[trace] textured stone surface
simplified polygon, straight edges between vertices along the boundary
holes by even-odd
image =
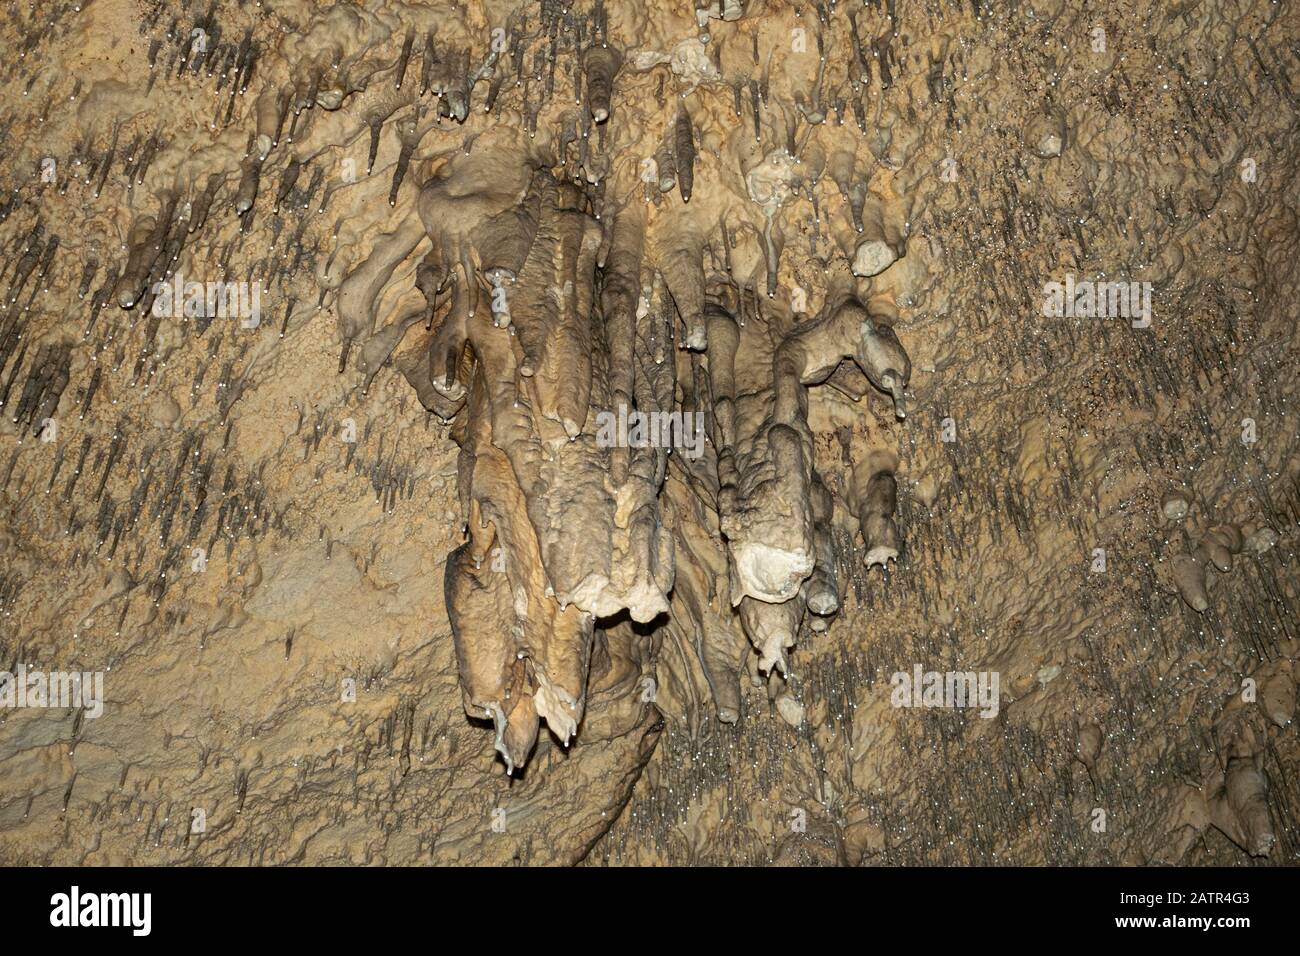
[[[104,708],[0,706],[0,863],[1292,863],[1300,850],[1295,723],[1300,485],[1296,388],[1297,29],[1283,4],[972,3],[692,4],[238,4],[85,0],[20,7],[0,28],[0,124],[9,160],[0,183],[0,670],[101,672]],[[996,714],[895,704],[894,676],[926,671],[998,675]],[[614,442],[599,428],[620,410],[702,416],[701,444]],[[259,284],[236,316],[158,304],[178,274],[187,282]],[[1140,283],[1129,316],[1089,310],[1094,282]]]

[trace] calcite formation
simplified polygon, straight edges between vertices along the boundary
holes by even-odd
[[[1300,847],[1295,726],[1300,463],[1296,386],[1298,30],[1285,4],[749,0],[526,2],[59,0],[20,6],[0,30],[0,123],[10,159],[0,174],[0,862],[169,863],[1295,863]],[[27,674],[76,673],[79,697],[32,703]],[[891,701],[890,675],[936,674],[934,699]],[[981,704],[956,691],[994,688]]]
[[[447,559],[445,588],[467,713],[495,724],[496,744],[508,771],[527,763],[542,722],[566,745],[582,723],[595,629],[615,630],[618,618],[688,635],[719,720],[734,723],[749,639],[760,674],[783,674],[805,615],[833,616],[841,600],[829,531],[835,504],[815,468],[807,390],[829,382],[857,401],[873,388],[890,397],[900,418],[911,364],[890,322],[897,316],[891,294],[856,279],[844,256],[828,253],[814,288],[793,294],[778,282],[786,229],[798,227],[797,202],[811,203],[818,176],[801,157],[834,152],[847,180],[870,153],[814,117],[756,100],[753,129],[735,121],[734,99],[715,62],[758,52],[758,32],[700,45],[708,77],[628,56],[628,41],[599,4],[585,16],[544,9],[536,19],[511,19],[479,72],[435,82],[427,120],[417,97],[383,99],[392,114],[409,108],[414,131],[403,135],[403,156],[430,131],[454,134],[478,78],[489,90],[489,107],[507,118],[433,159],[407,214],[338,287],[338,327],[345,349],[361,340],[359,365],[367,373],[393,357],[427,409],[450,423],[461,450],[457,484],[469,538]],[[867,545],[866,562],[883,565],[900,554],[892,468],[878,465],[850,497]],[[571,52],[572,104],[531,103],[523,64],[545,35]],[[866,203],[866,187],[856,180],[851,200],[832,212],[847,234],[901,235],[900,201]],[[379,328],[378,304],[402,263],[419,258],[413,281],[425,301]],[[598,421],[612,411],[668,426],[667,440],[631,433],[602,436]],[[406,57],[351,81],[363,90],[400,88]],[[672,423],[700,420],[708,453],[687,456]],[[492,94],[502,75],[520,98]],[[514,73],[496,53],[516,50]],[[424,59],[442,63],[446,55],[430,45]],[[523,126],[507,121],[519,107]],[[634,110],[648,98],[659,108]]]

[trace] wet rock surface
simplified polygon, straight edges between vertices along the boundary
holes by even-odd
[[[0,863],[1295,864],[1300,847],[1294,663],[1300,648],[1300,418],[1296,406],[1298,30],[1283,4],[862,3],[451,4],[85,0],[20,7],[1,28],[0,123],[9,152],[0,192]],[[49,675],[75,673],[103,693],[61,698]]]

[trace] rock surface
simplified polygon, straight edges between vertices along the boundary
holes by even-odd
[[[408,3],[66,1],[19,8],[0,27],[0,122],[9,155],[0,186],[0,862],[24,864],[1291,863],[1300,855],[1295,660],[1300,651],[1300,411],[1297,407],[1297,29],[1282,3],[977,3]],[[56,672],[99,675],[103,698],[18,704],[16,681]]]

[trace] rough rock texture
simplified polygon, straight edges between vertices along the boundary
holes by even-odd
[[[0,863],[1293,863],[1300,857],[1295,661],[1300,652],[1300,412],[1297,391],[1300,22],[1288,3],[879,2],[578,3],[56,0],[18,8],[0,27],[0,125],[9,159],[0,177],[0,672],[102,672],[104,709],[0,706]],[[998,676],[991,709],[898,706],[893,676],[915,670]]]

